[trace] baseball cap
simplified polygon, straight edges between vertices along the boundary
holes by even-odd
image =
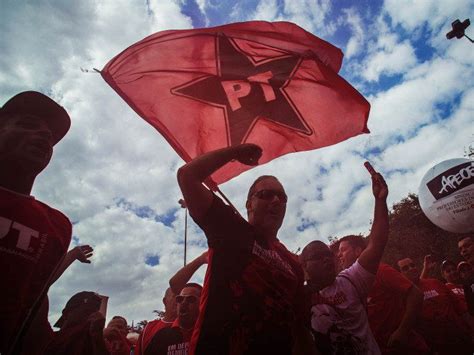
[[[82,291],[72,296],[66,304],[62,312],[62,315],[54,325],[54,327],[61,328],[66,318],[66,314],[70,311],[77,308],[81,307],[85,310],[89,309],[97,312],[100,308],[101,302],[101,297],[97,293],[89,291]]]
[[[3,105],[0,109],[0,119],[5,114],[28,114],[42,118],[44,120],[51,130],[53,138],[53,144],[58,143],[65,135],[69,129],[71,124],[70,117],[64,108],[47,96],[39,92],[33,91],[25,91],[14,96]]]

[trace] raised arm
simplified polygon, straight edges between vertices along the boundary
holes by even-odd
[[[402,319],[398,327],[391,335],[388,341],[388,347],[398,348],[400,346],[407,345],[410,339],[410,332],[414,326],[416,321],[417,317],[421,310],[423,301],[423,294],[414,284],[408,291],[406,295],[405,302],[405,311]]]
[[[371,174],[372,180],[372,189],[375,200],[374,218],[367,247],[361,254],[358,259],[361,266],[368,271],[374,274],[376,274],[386,244],[388,240],[389,225],[388,218],[388,210],[386,200],[388,193],[388,188],[381,174],[374,172]]]
[[[186,265],[182,268],[170,279],[169,283],[172,290],[175,295],[179,295],[182,289],[189,281],[196,271],[203,265],[208,263],[208,251],[205,252]]]
[[[421,273],[420,275],[420,279],[424,279],[429,278],[430,275],[436,266],[436,263],[431,255],[426,255],[424,258],[423,268]]]
[[[93,248],[88,245],[80,245],[82,246],[77,246],[69,251],[65,256],[59,267],[57,269],[50,284],[52,284],[57,281],[65,271],[75,260],[79,260],[82,263],[92,263],[89,259],[93,253]]]
[[[211,205],[213,197],[211,192],[202,183],[214,172],[229,162],[235,159],[244,164],[249,165],[256,165],[262,153],[261,148],[254,144],[242,144],[209,152],[194,159],[190,162],[181,167],[178,171],[178,182],[190,214],[195,220],[199,220],[207,212]]]

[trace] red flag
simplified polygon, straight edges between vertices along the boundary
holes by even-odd
[[[362,133],[368,133],[367,122],[370,105],[354,88],[337,74],[341,64],[343,54],[339,49],[292,23],[253,21],[201,29],[163,31],[150,36],[131,46],[111,60],[102,71],[102,75],[112,88],[143,118],[158,130],[185,161],[212,150],[242,143],[255,143],[263,148],[261,164],[287,153],[314,149],[334,144]],[[235,162],[226,165],[212,176],[215,183],[223,183],[251,167]]]

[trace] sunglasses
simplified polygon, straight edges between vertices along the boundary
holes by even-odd
[[[276,196],[281,203],[286,203],[287,201],[287,196],[284,191],[263,189],[254,193],[253,195],[262,200],[269,201],[273,200],[275,196]]]
[[[176,302],[179,304],[184,303],[186,300],[188,304],[193,304],[197,302],[198,298],[195,296],[189,295],[191,296],[185,296],[180,295],[176,296]]]

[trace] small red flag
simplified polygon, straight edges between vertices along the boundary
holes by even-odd
[[[163,31],[150,36],[131,46],[111,60],[102,71],[102,76],[117,93],[143,118],[158,130],[186,162],[208,151],[242,143],[256,143],[264,150],[259,163],[264,163],[287,153],[314,149],[334,144],[362,133],[368,133],[367,122],[370,105],[353,87],[337,74],[341,64],[343,54],[339,49],[292,23],[253,21],[201,29]],[[219,185],[251,167],[233,161],[219,170],[211,177]]]

